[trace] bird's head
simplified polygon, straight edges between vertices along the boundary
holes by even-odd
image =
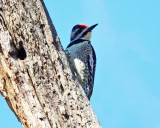
[[[91,32],[93,28],[94,29],[98,24],[93,25],[89,27],[88,25],[82,24],[78,24],[74,26],[71,33],[71,41],[78,39],[81,39],[90,40],[91,36]]]

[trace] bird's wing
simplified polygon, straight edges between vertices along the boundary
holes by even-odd
[[[91,77],[88,77],[88,83],[90,83],[90,85],[88,85],[90,89],[89,88],[90,92],[90,96],[87,96],[90,98],[92,94],[94,84],[94,80],[96,65],[96,55],[94,50],[92,46],[92,52],[93,53],[89,54],[88,59],[89,75]]]

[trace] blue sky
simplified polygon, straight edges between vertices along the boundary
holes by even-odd
[[[89,25],[89,26],[99,22],[99,25],[92,31],[92,44],[96,52],[97,58],[97,64],[94,91],[91,100],[91,104],[101,124],[105,128],[160,128],[160,51],[160,0],[130,0],[132,1],[124,0],[83,0],[75,1],[77,0],[62,1],[49,1],[45,0],[46,5],[64,48],[69,44],[71,29],[75,24],[82,23]],[[0,128],[22,128],[21,124],[17,120],[12,112],[10,111],[2,97],[0,95]]]

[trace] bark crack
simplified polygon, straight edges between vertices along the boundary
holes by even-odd
[[[44,111],[44,107],[46,107],[41,104],[43,103],[41,103],[38,95],[35,87],[31,76],[29,72],[28,68],[26,68],[27,73],[31,82],[33,88],[37,98],[41,106],[42,107],[45,114],[47,118],[51,128],[52,125],[48,116],[48,114]],[[44,118],[38,118],[42,121],[43,121]]]

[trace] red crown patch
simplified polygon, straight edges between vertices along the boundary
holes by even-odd
[[[76,24],[83,27],[87,27],[86,28],[90,26],[83,24]]]

